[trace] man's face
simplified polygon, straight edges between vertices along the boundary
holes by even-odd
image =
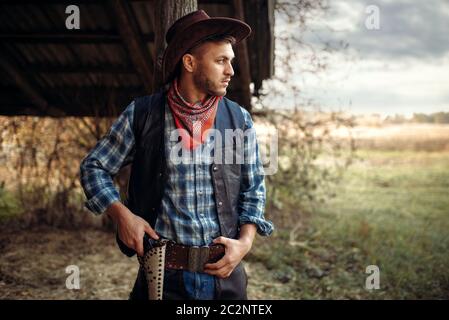
[[[235,74],[231,63],[234,58],[234,52],[230,43],[224,41],[222,42],[206,42],[192,52],[195,59],[196,65],[193,71],[193,80],[198,89],[202,90],[208,94],[216,96],[224,96],[226,93],[227,87],[231,78]]]

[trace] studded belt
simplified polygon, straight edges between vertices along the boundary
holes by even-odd
[[[225,247],[221,244],[214,244],[210,246],[204,246],[200,247],[196,246],[189,246],[181,245],[171,241],[167,242],[165,260],[165,268],[170,269],[187,270],[193,272],[204,272],[204,265],[208,263],[215,263],[223,257],[225,253]]]
[[[208,263],[215,263],[223,257],[225,253],[225,247],[221,244],[213,244],[209,246],[189,246],[178,244],[173,241],[165,239],[159,240],[153,240],[145,233],[144,240],[144,251],[146,253],[153,248],[165,246],[165,254],[164,265],[165,269],[187,270],[193,272],[204,272],[204,265]]]

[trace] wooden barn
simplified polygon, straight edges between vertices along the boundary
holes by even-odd
[[[197,9],[203,9],[211,16],[227,16],[242,19],[252,27],[253,32],[250,38],[235,47],[236,56],[235,75],[231,83],[227,96],[236,101],[249,110],[252,94],[257,96],[263,80],[272,76],[274,71],[274,0],[177,0],[75,0],[71,1],[57,0],[8,0],[0,2],[0,115],[73,116],[117,116],[134,97],[150,94],[158,87],[159,70],[157,58],[165,47],[164,35],[170,24],[180,16]],[[80,29],[68,29],[65,24],[69,14],[65,11],[70,4],[79,7]]]

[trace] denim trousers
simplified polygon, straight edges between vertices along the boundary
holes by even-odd
[[[184,270],[172,270],[166,269],[164,276],[164,295],[163,299],[168,300],[176,299],[197,300],[213,300],[215,297],[215,277],[211,275],[204,273],[192,272]]]
[[[227,300],[247,300],[246,291],[248,280],[247,275],[241,263],[234,270],[228,278],[223,279],[204,273],[199,273],[183,270],[165,269],[164,273],[163,296],[163,300],[208,300],[212,299]],[[129,298],[133,300],[148,300],[148,291],[144,273],[140,268],[138,274],[134,287]]]
[[[182,271],[183,275],[184,285],[189,299],[200,300],[210,300],[214,299],[215,293],[215,277],[211,275],[204,273],[193,272],[187,271]]]

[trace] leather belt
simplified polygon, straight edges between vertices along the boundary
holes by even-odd
[[[200,247],[196,246],[187,246],[176,243],[172,241],[168,241],[166,246],[165,267],[167,269],[187,270],[193,272],[203,272],[205,263],[215,263],[223,257],[225,253],[225,247],[221,244],[214,244],[210,246],[204,246]]]

